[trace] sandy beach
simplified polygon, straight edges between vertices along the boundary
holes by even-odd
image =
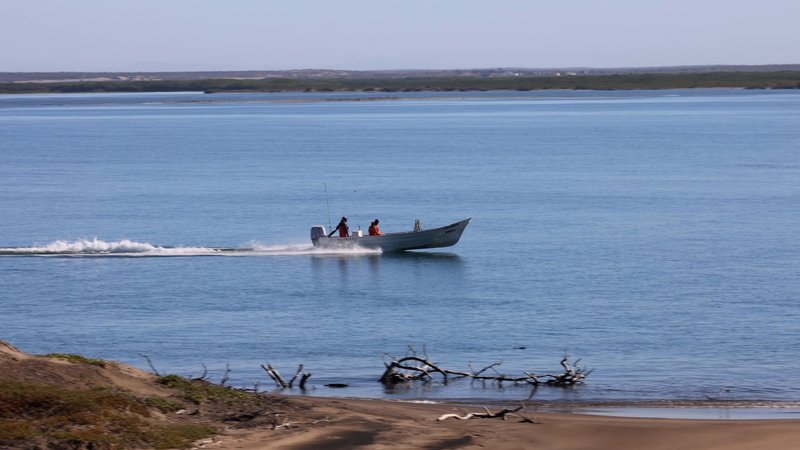
[[[195,442],[193,448],[214,449],[372,449],[394,448],[415,449],[576,449],[699,449],[752,450],[797,448],[800,441],[800,420],[700,420],[625,418],[563,413],[543,412],[532,402],[519,411],[507,414],[505,418],[438,419],[446,414],[478,413],[484,411],[481,406],[417,403],[376,400],[288,396],[276,394],[246,394],[230,388],[197,381],[192,389],[231,394],[220,401],[207,397],[194,403],[186,403],[183,395],[156,375],[123,364],[86,359],[72,355],[48,356],[29,355],[0,340],[0,387],[21,383],[83,392],[110,391],[124,394],[152,405],[180,401],[187,405],[178,410],[145,413],[142,419],[163,426],[194,424],[213,427],[218,433]],[[0,434],[0,448],[47,448],[40,445],[55,445],[52,436],[32,436],[24,440],[10,441]],[[0,409],[0,432],[27,415],[27,410],[12,416]],[[490,408],[491,412],[518,407],[511,404]],[[77,425],[68,423],[59,425],[66,429]]]
[[[345,449],[349,448],[468,449],[594,449],[601,450],[624,449],[723,449],[727,450],[786,449],[797,448],[800,437],[800,422],[789,420],[690,420],[623,418],[570,414],[526,412],[524,416],[533,419],[535,423],[521,422],[518,415],[507,420],[491,419],[453,420],[436,421],[441,414],[481,410],[462,406],[400,403],[396,402],[343,399],[308,398],[292,400],[308,407],[310,413],[304,420],[320,420],[314,425],[298,424],[296,428],[285,430],[231,430],[199,447],[219,449]]]

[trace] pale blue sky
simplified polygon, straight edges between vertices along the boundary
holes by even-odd
[[[372,69],[473,68],[500,67],[618,67],[721,64],[763,64],[800,63],[800,0],[547,0],[457,0],[309,0],[263,1],[249,0],[0,0],[0,71],[116,71],[297,69],[301,68]]]

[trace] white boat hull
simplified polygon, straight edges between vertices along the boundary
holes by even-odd
[[[381,236],[376,236],[328,237],[323,235],[312,240],[313,246],[323,248],[355,248],[380,249],[386,252],[447,247],[457,244],[464,230],[471,220],[470,218],[442,227],[415,231],[391,233],[387,233]]]

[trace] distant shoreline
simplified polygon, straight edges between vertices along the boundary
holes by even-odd
[[[19,82],[0,83],[0,94],[69,93],[133,93],[156,92],[253,93],[285,93],[298,92],[321,93],[350,92],[373,93],[422,92],[536,91],[543,90],[650,90],[710,88],[775,89],[800,89],[800,71],[779,71],[775,72],[715,72],[693,73],[646,73],[599,75],[570,74],[554,76],[504,76],[482,77],[469,76],[392,78],[386,77],[364,78],[284,78],[238,79],[221,78],[190,80],[135,80]]]

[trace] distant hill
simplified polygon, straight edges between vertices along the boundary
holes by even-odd
[[[221,79],[255,80],[262,79],[291,79],[300,80],[323,79],[354,79],[442,78],[463,77],[485,78],[506,77],[547,77],[565,75],[611,75],[634,74],[689,74],[731,72],[773,72],[800,71],[800,64],[783,64],[781,65],[720,65],[620,68],[591,68],[577,67],[555,68],[494,68],[438,70],[392,70],[368,71],[317,69],[258,71],[207,71],[185,72],[0,72],[0,83],[35,82],[41,83],[58,82],[148,81],[179,81]]]
[[[239,72],[95,73],[52,73],[0,74],[0,93],[10,94],[41,93],[144,92],[357,92],[484,91],[492,90],[523,91],[553,89],[580,90],[637,90],[703,88],[796,89],[800,86],[800,65],[776,66],[713,66],[625,69],[515,69],[511,68],[437,71],[353,71],[309,70],[268,72],[247,71]]]

